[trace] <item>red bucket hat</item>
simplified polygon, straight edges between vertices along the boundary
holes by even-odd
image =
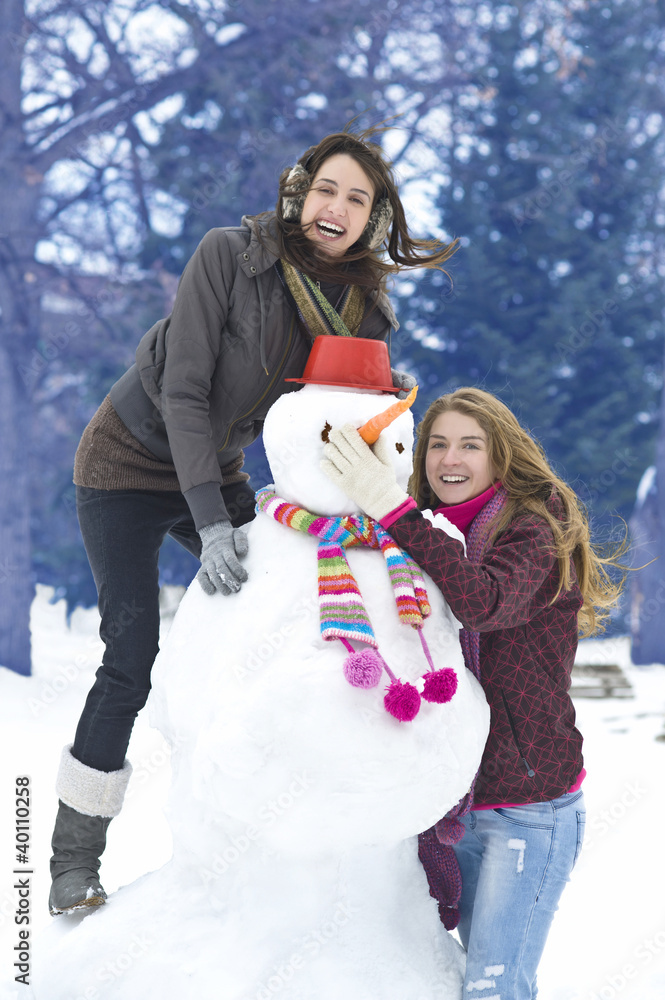
[[[302,377],[285,379],[285,381],[363,389],[394,393],[398,393],[400,389],[392,384],[392,377],[387,344],[383,341],[371,339],[330,335],[319,335],[315,339]]]

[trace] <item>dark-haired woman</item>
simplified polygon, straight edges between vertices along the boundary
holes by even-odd
[[[371,132],[358,135],[342,132],[326,137],[281,176],[276,211],[207,232],[183,273],[171,315],[155,324],[139,342],[135,364],[117,381],[82,435],[74,464],[78,515],[99,598],[104,655],[71,745],[64,749],[56,786],[60,802],[52,842],[50,910],[52,914],[102,904],[106,897],[98,876],[109,821],[120,811],[132,767],[125,757],[134,720],[148,698],[152,665],[159,647],[158,553],[168,533],[202,561],[198,579],[207,594],[236,592],[247,578],[241,561],[248,547],[242,526],[254,517],[254,496],[243,468],[243,448],[259,437],[268,408],[283,393],[298,387],[284,379],[301,377],[314,338],[320,334],[386,339],[397,322],[382,285],[385,276],[405,267],[441,267],[455,246],[410,237],[392,172]],[[410,377],[395,371],[395,388],[408,389]]]

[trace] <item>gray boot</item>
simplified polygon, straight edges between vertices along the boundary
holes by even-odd
[[[78,812],[60,801],[52,841],[53,855],[50,862],[51,877],[53,881],[49,898],[49,910],[52,915],[77,908],[104,904],[106,894],[99,881],[100,858],[106,844],[106,831],[111,821],[111,817],[89,816]]]
[[[131,769],[127,760],[121,770],[113,772],[98,771],[83,764],[71,755],[71,747],[66,747],[63,752],[56,787],[60,800],[52,841],[53,854],[50,865],[53,882],[49,898],[49,911],[53,915],[76,909],[102,905],[107,896],[99,880],[100,858],[106,844],[106,833],[111,819],[120,812]]]

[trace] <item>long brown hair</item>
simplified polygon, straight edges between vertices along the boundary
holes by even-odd
[[[500,481],[507,493],[507,501],[492,527],[492,542],[519,515],[530,514],[545,520],[552,531],[554,552],[558,561],[559,585],[554,600],[574,583],[571,558],[583,599],[578,618],[580,637],[586,637],[602,629],[609,610],[619,599],[626,570],[617,560],[626,551],[627,540],[609,557],[602,556],[591,541],[587,514],[577,495],[551,468],[541,446],[524,430],[508,407],[492,394],[474,387],[465,387],[440,397],[431,404],[417,430],[418,437],[409,489],[419,508],[437,507],[440,503],[427,481],[425,462],[433,423],[441,413],[456,411],[475,419],[487,436],[489,465],[494,481]],[[616,583],[608,573],[606,566],[621,570],[621,579]]]
[[[372,250],[358,241],[339,258],[319,250],[303,229],[300,223],[286,220],[282,210],[282,199],[294,194],[287,181],[291,167],[286,168],[280,176],[273,235],[276,239],[280,256],[315,279],[356,284],[368,290],[378,289],[386,276],[405,268],[433,268],[443,270],[442,264],[457,250],[458,240],[447,243],[434,239],[415,239],[410,234],[390,162],[379,145],[372,140],[390,126],[377,125],[358,132],[348,131],[348,124],[345,130],[327,136],[306,151],[298,160],[313,180],[325,161],[334,155],[345,154],[355,159],[371,181],[374,191],[372,210],[381,199],[387,199],[392,207],[393,217],[385,259],[379,249]],[[298,195],[310,190],[298,187]]]

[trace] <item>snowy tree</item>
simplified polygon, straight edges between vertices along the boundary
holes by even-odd
[[[4,155],[0,188],[0,312],[0,390],[4,402],[0,438],[3,484],[0,505],[0,662],[20,671],[29,671],[28,613],[34,586],[34,570],[66,573],[70,556],[77,587],[83,558],[77,540],[70,475],[79,432],[110,385],[131,361],[139,335],[168,309],[181,268],[207,227],[238,222],[241,214],[272,207],[277,173],[314,141],[368,110],[372,120],[392,115],[396,97],[408,93],[422,115],[440,83],[432,75],[431,25],[454,46],[462,34],[446,8],[436,10],[425,0],[407,4],[389,0],[380,10],[368,0],[296,0],[287,4],[250,0],[219,5],[207,0],[130,0],[120,3],[97,0],[0,0],[4,31],[0,39],[0,110]]]
[[[464,244],[449,266],[454,285],[434,273],[407,288],[400,315],[413,342],[405,347],[435,396],[448,386],[475,383],[499,393],[542,442],[564,476],[571,480],[596,519],[617,508],[627,517],[641,472],[652,460],[662,379],[662,318],[665,305],[665,210],[662,187],[665,18],[662,5],[583,2],[567,4],[526,0],[509,6],[478,7],[477,28],[481,36],[467,67],[468,87],[442,93],[438,114],[450,141],[437,151],[443,182],[438,199],[441,225]]]
[[[0,184],[0,312],[0,391],[3,401],[0,448],[3,488],[0,497],[0,663],[26,673],[30,664],[28,613],[34,586],[31,570],[31,460],[43,432],[36,401],[52,398],[59,385],[83,393],[92,373],[106,388],[131,359],[131,351],[143,330],[134,323],[132,338],[127,332],[138,283],[151,286],[154,302],[159,300],[160,280],[172,295],[168,274],[180,271],[196,237],[209,225],[239,220],[234,199],[254,195],[242,204],[245,211],[268,207],[267,190],[274,187],[275,169],[311,141],[314,118],[316,134],[341,125],[365,106],[357,97],[358,84],[345,66],[331,62],[330,50],[354,60],[360,31],[380,45],[393,16],[378,17],[368,4],[340,0],[333,8],[319,3],[271,5],[252,0],[220,6],[207,0],[121,3],[0,0],[0,112],[4,154]],[[332,83],[343,84],[339,101],[331,111],[324,95]],[[157,157],[153,154],[165,134],[181,139]],[[70,434],[68,464],[71,469],[76,434]],[[42,526],[42,548],[49,545]]]
[[[74,514],[71,468],[79,433],[111,384],[130,362],[142,332],[169,309],[180,272],[204,232],[214,225],[237,224],[241,215],[272,207],[277,173],[314,141],[358,115],[359,126],[398,115],[383,143],[395,159],[412,227],[420,235],[460,236],[464,245],[450,265],[454,286],[437,273],[402,280],[395,289],[402,329],[391,345],[396,362],[421,371],[422,402],[452,384],[482,380],[517,408],[571,478],[579,477],[590,503],[625,504],[652,447],[661,375],[660,332],[663,207],[659,199],[662,132],[662,5],[631,5],[615,0],[524,0],[512,5],[421,0],[339,0],[333,6],[320,0],[229,0],[223,7],[208,0],[103,2],[99,0],[0,0],[5,29],[0,38],[0,111],[4,154],[0,190],[0,390],[4,404],[0,428],[0,663],[29,671],[28,613],[36,577],[82,594],[88,578]]]

